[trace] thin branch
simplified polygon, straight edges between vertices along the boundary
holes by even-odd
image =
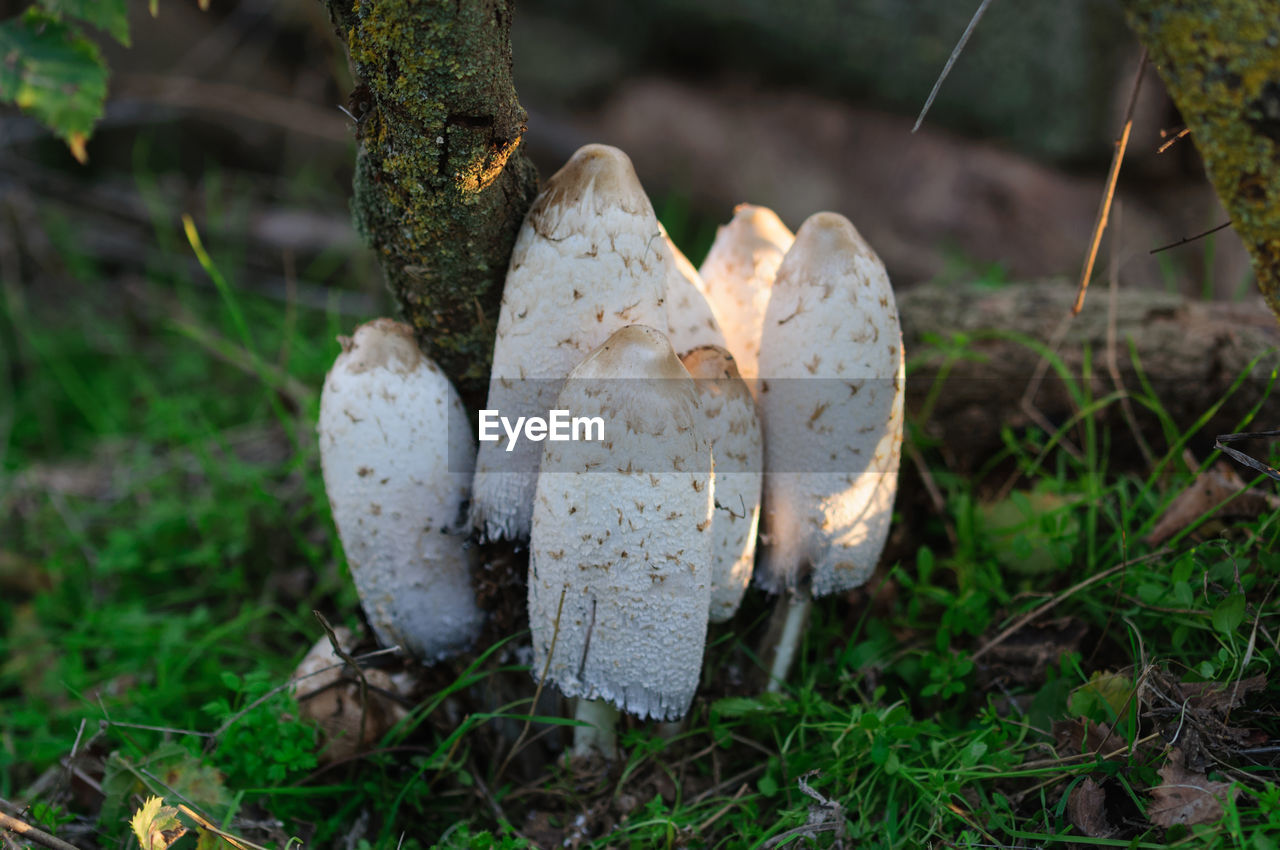
[[[1231,221],[1229,220],[1221,224],[1197,234],[1187,237],[1183,237],[1176,241],[1150,250],[1149,254],[1153,255],[1200,239],[1231,226]]]
[[[73,845],[32,826],[24,821],[0,811],[0,829],[6,830],[54,850],[80,850]]]
[[[1086,292],[1093,270],[1102,236],[1106,228],[1121,165],[1124,157],[1133,123],[1133,117],[1147,61],[1147,51],[1144,46],[1141,52],[1120,135],[1116,142],[1103,196],[1095,222],[1085,262],[1078,285],[1077,297],[1071,315],[1078,315],[1082,309]]]
[[[982,0],[979,6],[950,55],[932,89],[911,131],[914,134],[919,128],[932,105],[940,89],[943,82],[949,74],[954,64],[992,0]]]
[[[1132,560],[1126,560],[1072,586],[1016,620],[1008,627],[977,650],[971,657],[975,661],[1046,612],[1077,593],[1124,570],[1130,565],[1145,562],[1167,554],[1168,550],[1164,548]]]

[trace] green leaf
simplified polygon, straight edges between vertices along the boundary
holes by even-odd
[[[177,808],[164,806],[161,798],[152,796],[134,814],[130,821],[131,828],[137,838],[142,850],[165,850],[186,830],[177,818]],[[171,836],[164,833],[177,830],[177,834]]]
[[[1228,634],[1235,631],[1243,622],[1246,611],[1246,600],[1243,594],[1237,593],[1229,596],[1215,607],[1212,616],[1212,621],[1215,629],[1221,633]]]
[[[127,0],[40,0],[40,5],[52,15],[64,18],[74,18],[85,22],[108,33],[120,43],[126,47],[130,46]]]
[[[45,124],[66,141],[77,160],[86,161],[84,145],[97,120],[101,117],[106,93],[107,71],[96,46],[73,29],[33,7],[20,17],[0,24],[0,101],[13,102]]]

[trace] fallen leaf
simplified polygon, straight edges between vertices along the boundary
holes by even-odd
[[[1157,547],[1221,505],[1216,515],[1226,515],[1252,517],[1275,507],[1273,500],[1261,494],[1249,491],[1246,484],[1234,470],[1224,464],[1218,464],[1208,469],[1196,478],[1194,482],[1172,500],[1144,542]]]
[[[1243,698],[1265,687],[1267,682],[1265,674],[1259,674],[1252,677],[1224,684],[1215,682],[1182,682],[1177,684],[1184,699],[1189,700],[1189,709],[1208,709],[1224,714],[1236,707]]]
[[[1107,837],[1114,831],[1107,819],[1105,809],[1105,792],[1101,786],[1090,777],[1086,777],[1082,782],[1073,788],[1069,796],[1067,809],[1069,821],[1083,834],[1090,837]]]
[[[1231,783],[1210,781],[1204,774],[1187,771],[1184,766],[1184,754],[1179,748],[1170,751],[1168,761],[1158,770],[1163,782],[1151,791],[1151,805],[1148,811],[1149,820],[1157,826],[1168,827],[1178,824],[1193,825],[1218,821],[1223,815],[1222,803],[1229,795],[1234,798],[1239,789]]]

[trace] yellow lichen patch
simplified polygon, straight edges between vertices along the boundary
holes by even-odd
[[[1280,318],[1280,121],[1276,117],[1280,110],[1280,0],[1123,0],[1128,20],[1149,52],[1187,124],[1217,192],[1252,257],[1259,287],[1272,309]]]

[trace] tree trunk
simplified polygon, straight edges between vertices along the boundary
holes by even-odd
[[[537,173],[522,149],[527,117],[513,87],[510,37],[513,0],[468,0],[425,2],[406,0],[325,0],[340,38],[347,47],[357,85],[350,102],[360,144],[354,185],[353,214],[358,231],[377,250],[391,291],[417,333],[420,344],[467,396],[480,391],[488,376],[499,303],[507,265],[518,228],[537,190]]]
[[[1074,285],[1062,281],[1008,286],[994,290],[952,285],[925,285],[900,292],[897,301],[903,325],[903,346],[911,365],[907,384],[908,410],[914,418],[927,414],[926,432],[935,437],[952,467],[968,472],[978,468],[1003,447],[1002,429],[1024,429],[1035,423],[1021,402],[1034,376],[1041,355],[1029,343],[1047,346],[1074,301]],[[1143,376],[1180,435],[1242,380],[1239,386],[1204,426],[1208,435],[1234,430],[1254,406],[1260,406],[1253,429],[1280,428],[1280,386],[1269,389],[1273,370],[1280,368],[1280,328],[1258,300],[1242,303],[1196,301],[1159,292],[1119,290],[1115,308],[1115,361],[1124,389],[1134,395],[1144,395]],[[1117,389],[1108,369],[1108,294],[1103,290],[1087,300],[1081,314],[1069,323],[1057,355],[1067,376],[1095,401]],[[1054,428],[1063,425],[1079,409],[1066,380],[1050,369],[1034,397],[1034,407]],[[1168,449],[1159,419],[1144,404],[1131,404],[1145,437],[1158,455]],[[1109,404],[1095,420],[1112,425],[1117,441],[1126,441],[1127,427],[1118,404]],[[1213,446],[1201,436],[1192,446],[1201,456]],[[1113,443],[1113,457],[1141,459]],[[944,370],[948,349],[961,357]]]
[[[1259,286],[1273,312],[1280,318],[1280,34],[1280,0],[1121,0],[1129,22],[1145,46],[1189,128],[1211,180],[1238,233],[1250,251]]]

